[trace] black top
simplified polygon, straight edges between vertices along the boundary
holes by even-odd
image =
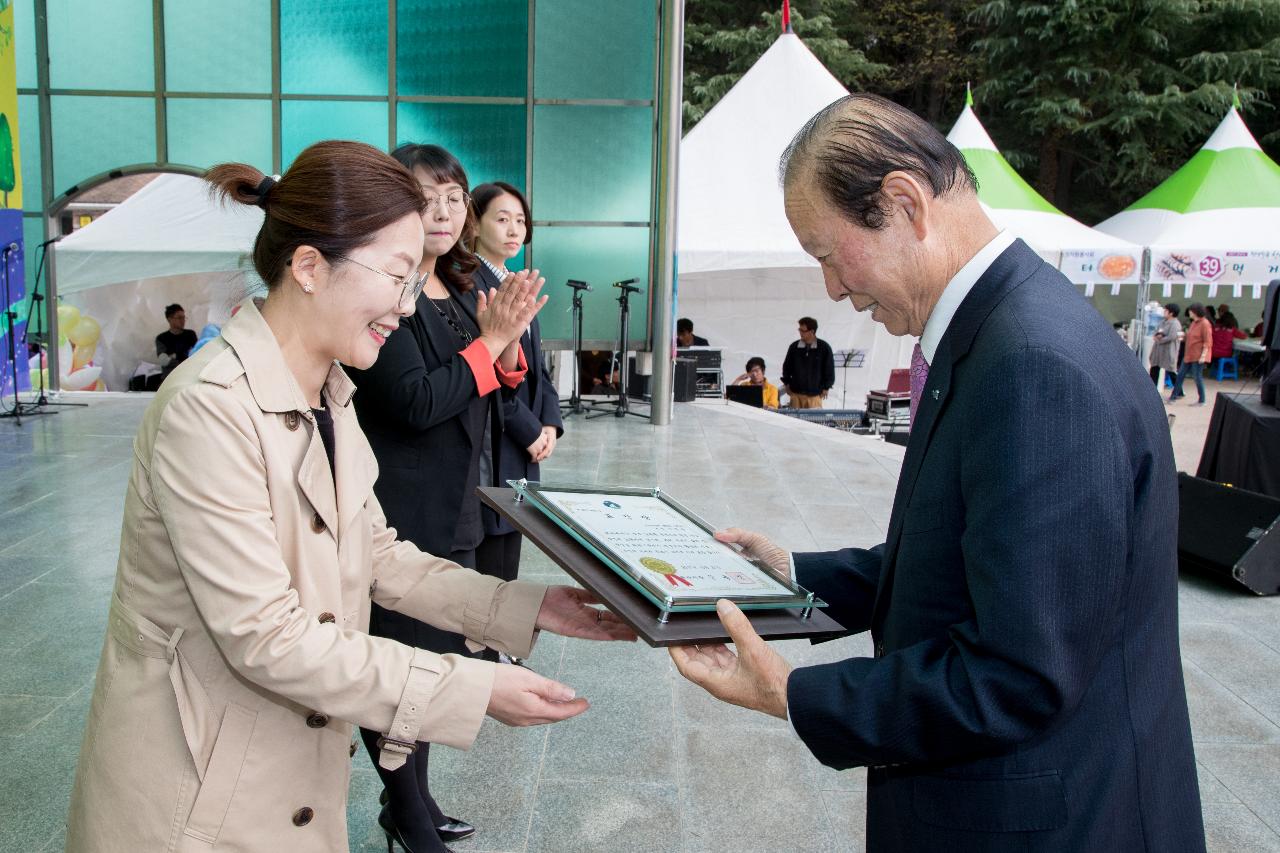
[[[462,339],[425,294],[419,297],[414,311],[387,340],[374,364],[368,370],[347,369],[357,388],[353,401],[359,420],[378,461],[379,475],[373,488],[389,523],[400,537],[433,554],[449,555],[462,540],[458,538],[464,507],[475,505],[474,486],[482,478],[475,463],[476,447],[501,434],[502,402],[509,392],[504,387],[485,396],[491,425],[486,431],[477,431],[472,406],[478,397],[476,379],[461,353]],[[456,308],[470,323],[462,328],[475,326],[475,294],[449,287]]]
[[[336,481],[335,458],[335,436],[333,418],[322,395],[321,400],[321,407],[311,409],[326,452],[331,471]]]
[[[483,436],[484,440],[473,442],[467,464],[467,473],[452,546],[453,551],[467,551],[478,546],[484,535],[481,519],[481,508],[476,489],[481,484],[490,485],[492,477],[491,453],[488,449],[490,438],[488,424],[490,417],[490,400],[486,397],[473,396],[464,415],[468,432],[474,436]],[[457,348],[459,352],[470,343],[463,331],[473,340],[479,337],[480,331],[477,324],[466,311],[459,311],[454,298],[434,299],[427,297],[446,322],[457,339]]]
[[[816,339],[816,347],[805,347],[800,340],[793,342],[789,348],[783,364],[781,380],[791,392],[808,395],[817,395],[833,387],[835,378],[833,352],[828,343],[821,339]]]
[[[157,335],[155,339],[156,356],[169,355],[174,357],[166,367],[166,370],[170,370],[188,357],[191,349],[197,342],[197,335],[193,330],[185,329],[177,333],[167,331]]]
[[[708,340],[704,338],[697,335],[692,335],[692,346],[709,346]]]

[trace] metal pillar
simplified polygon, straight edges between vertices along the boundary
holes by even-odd
[[[660,93],[655,109],[659,124],[655,215],[654,224],[656,231],[652,261],[654,271],[649,334],[654,356],[652,383],[651,424],[658,426],[669,425],[672,415],[674,307],[676,267],[676,203],[679,151],[682,131],[684,0],[663,0],[661,7]]]

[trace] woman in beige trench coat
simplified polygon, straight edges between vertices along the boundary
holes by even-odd
[[[377,466],[349,404],[355,388],[336,361],[366,368],[422,289],[415,273],[423,246],[423,198],[414,177],[386,155],[360,143],[326,141],[304,151],[278,183],[238,163],[210,171],[209,181],[233,202],[259,204],[267,212],[252,254],[256,270],[271,288],[261,311],[247,301],[217,339],[170,374],[150,406],[135,440],[115,589],[69,813],[67,850],[100,853],[159,851],[346,851],[345,814],[354,724],[386,732],[380,764],[396,767],[418,739],[467,749],[486,714],[514,726],[552,722],[586,710],[570,689],[524,669],[419,650],[366,634],[370,600],[517,657],[528,654],[540,628],[594,639],[634,639],[629,630],[579,589],[497,581],[395,541],[372,492]],[[486,305],[493,327],[518,335],[540,306],[533,284],[524,280]]]

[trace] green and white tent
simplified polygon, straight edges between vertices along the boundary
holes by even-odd
[[[1230,285],[1239,299],[1245,287],[1252,286],[1254,300],[1260,298],[1263,284],[1280,276],[1280,167],[1262,151],[1234,106],[1199,152],[1160,185],[1125,210],[1096,226],[1100,230],[1149,248],[1149,282],[1162,284],[1167,297],[1175,284],[1185,284],[1188,297],[1194,284],[1209,284],[1212,298],[1219,286]]]
[[[1074,283],[1085,285],[1088,292],[1100,283],[1115,285],[1139,282],[1141,248],[1127,240],[1092,229],[1058,210],[1021,178],[999,151],[975,114],[970,99],[947,137],[961,152],[978,179],[980,200],[995,223],[1021,238],[1048,262],[1058,268]]]

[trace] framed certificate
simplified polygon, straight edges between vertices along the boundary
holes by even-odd
[[[713,539],[714,528],[658,488],[612,487],[550,484],[509,480],[519,500],[527,501],[658,608],[661,622],[671,613],[714,611],[717,599],[727,598],[745,610],[825,607],[825,602],[761,562],[749,559],[733,547]]]

